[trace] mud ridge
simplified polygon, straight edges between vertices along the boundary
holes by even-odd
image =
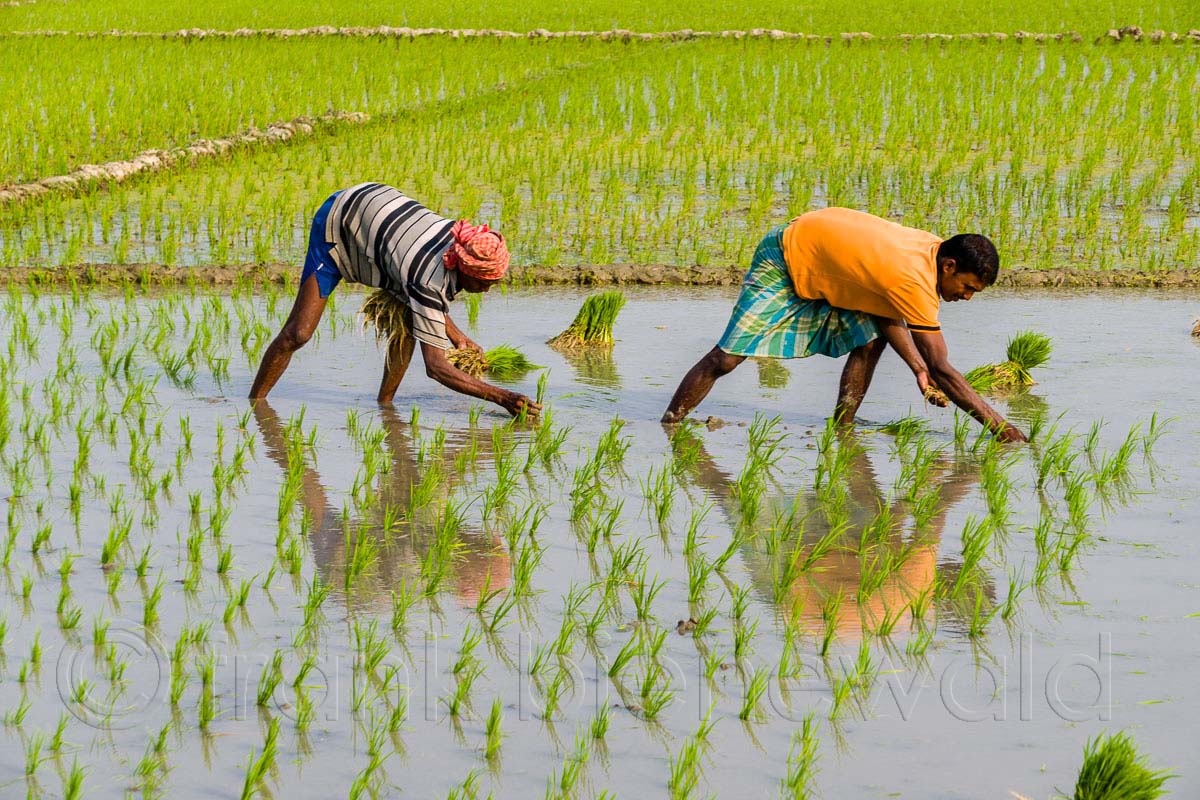
[[[161,32],[112,30],[104,31],[73,31],[51,30],[14,31],[0,36],[42,37],[200,39],[212,39],[330,37],[411,39],[433,37],[460,39],[562,39],[624,42],[643,41],[683,41],[703,39],[758,39],[800,41],[816,43],[894,42],[1005,41],[1044,43],[1057,42],[1082,43],[1089,40],[1083,33],[1072,31],[1053,33],[1018,31],[1013,32],[923,33],[879,36],[866,32],[844,32],[832,36],[764,28],[712,31],[686,29],[655,32],[639,32],[621,29],[602,31],[575,30],[555,31],[539,28],[525,32],[490,29],[419,28],[384,26],[360,27],[314,26],[296,29],[278,28],[221,30],[195,28]],[[1111,29],[1090,39],[1094,44],[1117,43],[1125,41],[1159,43],[1167,42],[1200,44],[1200,28],[1181,33],[1156,30],[1146,32],[1138,25]]]
[[[93,264],[40,268],[11,268],[0,272],[0,284],[24,284],[42,286],[121,286],[134,284],[149,288],[157,286],[209,286],[289,284],[298,280],[300,269],[296,264],[275,263],[193,267],[170,266],[158,264]],[[652,265],[512,266],[508,281],[517,286],[737,286],[744,276],[744,268],[735,266],[700,267],[656,264]],[[1015,269],[1002,272],[996,285],[1002,289],[1200,289],[1200,268],[1157,271],[1062,269]]]
[[[220,155],[237,148],[259,144],[286,142],[298,136],[310,135],[319,127],[341,124],[362,124],[370,120],[369,114],[357,112],[333,112],[317,117],[301,116],[289,121],[273,123],[262,129],[253,128],[226,138],[196,140],[182,147],[167,150],[153,149],[143,151],[128,160],[112,161],[97,165],[86,164],[67,174],[44,178],[34,182],[10,185],[0,185],[0,204],[25,200],[58,191],[72,191],[95,184],[118,183],[140,174],[162,171],[182,161],[188,161]]]

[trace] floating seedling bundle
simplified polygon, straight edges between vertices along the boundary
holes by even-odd
[[[364,303],[360,310],[363,320],[363,331],[369,326],[374,326],[377,341],[386,342],[388,364],[401,349],[410,333],[411,321],[411,312],[406,304],[388,291],[380,289],[373,293]]]
[[[543,369],[542,365],[534,364],[518,349],[506,343],[485,352],[467,348],[451,350],[448,355],[450,362],[460,370],[475,377],[482,377],[485,373],[497,379],[518,379],[530,370]]]
[[[1016,391],[1032,386],[1035,382],[1030,374],[1031,370],[1044,364],[1049,358],[1052,348],[1050,337],[1031,331],[1025,331],[1015,335],[1009,340],[1006,351],[1007,362],[982,366],[970,370],[964,377],[977,391],[996,392]]]
[[[607,347],[613,344],[612,330],[617,316],[627,300],[622,292],[613,290],[593,295],[586,299],[571,325],[563,332],[547,342],[552,346],[563,349],[573,349],[585,347]]]

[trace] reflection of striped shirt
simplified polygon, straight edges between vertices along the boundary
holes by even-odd
[[[458,291],[457,272],[444,269],[442,255],[453,241],[450,232],[453,222],[434,213],[394,188],[379,183],[364,183],[340,192],[327,219],[326,240],[332,245],[331,254],[344,280],[387,290],[404,301],[412,311],[413,335],[422,342],[444,349],[451,347],[446,331],[446,318],[450,302]]]

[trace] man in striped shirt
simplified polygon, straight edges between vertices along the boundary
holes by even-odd
[[[365,183],[335,193],[317,210],[310,232],[309,245],[296,302],[282,330],[267,349],[250,392],[251,400],[265,398],[287,367],[293,353],[309,341],[323,313],[329,294],[342,279],[385,290],[407,306],[407,332],[398,357],[388,358],[377,400],[390,404],[410,362],[416,340],[420,342],[427,375],[450,389],[499,404],[512,414],[539,412],[541,407],[526,396],[488,384],[455,368],[445,354],[450,347],[480,349],[450,320],[449,305],[459,291],[486,292],[505,275],[509,255],[502,236],[483,227],[443,218],[394,188],[378,183]]]

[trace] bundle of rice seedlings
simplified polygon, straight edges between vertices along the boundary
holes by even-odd
[[[930,382],[924,391],[924,398],[931,404],[940,407],[947,407],[950,402],[949,397],[938,387]]]
[[[1175,776],[1165,771],[1153,771],[1148,765],[1146,757],[1139,754],[1131,738],[1123,732],[1106,737],[1101,735],[1085,744],[1084,761],[1080,771],[1073,796],[1074,800],[1152,800],[1166,794],[1163,783]]]
[[[1191,333],[1192,337],[1200,337],[1200,319],[1197,319],[1192,328]]]
[[[519,378],[529,371],[544,368],[533,363],[518,349],[507,344],[503,344],[484,353],[470,349],[453,349],[449,351],[448,358],[455,367],[475,377],[482,377],[485,373],[497,379],[505,380]]]
[[[977,367],[969,371],[964,377],[977,391],[1000,392],[1022,389],[1035,384],[1030,371],[1046,362],[1051,354],[1052,346],[1049,337],[1032,331],[1025,331],[1015,335],[1009,340],[1006,352],[1007,362]]]
[[[411,313],[407,305],[401,300],[385,290],[380,289],[371,294],[360,309],[360,313],[363,317],[363,331],[370,325],[374,326],[377,341],[386,342],[387,346],[386,360],[389,364],[394,354],[398,354],[406,338],[410,335]]]
[[[542,369],[542,365],[534,364],[518,349],[507,344],[503,344],[487,351],[484,355],[487,370],[490,375],[499,379],[513,379],[521,377],[528,371]]]
[[[483,376],[487,369],[486,355],[478,350],[465,348],[461,349],[452,349],[447,352],[447,357],[451,364],[461,371],[473,377],[479,378]]]
[[[617,315],[627,300],[622,292],[613,290],[590,296],[586,299],[571,325],[563,332],[547,342],[552,346],[565,349],[596,346],[611,346],[613,342],[612,331]]]

